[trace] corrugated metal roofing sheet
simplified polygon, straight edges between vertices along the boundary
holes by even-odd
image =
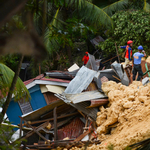
[[[97,72],[87,68],[88,67],[82,66],[80,70],[78,72],[73,80],[71,80],[71,81],[67,87],[65,91],[66,94],[75,94],[80,93],[88,87],[88,86],[92,81],[94,77],[95,75],[96,77]]]
[[[65,94],[66,99],[70,101],[75,104],[78,103],[85,101],[89,101],[95,99],[103,98],[107,98],[107,96],[101,93],[97,90],[95,91],[93,91],[83,92],[79,94]]]
[[[98,71],[99,67],[100,66],[96,64],[95,57],[92,55],[88,54],[89,56],[89,60],[87,64],[86,63],[86,67],[96,71]]]

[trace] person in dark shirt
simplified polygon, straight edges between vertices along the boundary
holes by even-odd
[[[144,51],[142,46],[139,46],[138,48],[138,52],[134,53],[133,58],[133,73],[132,71],[133,75],[133,82],[135,80],[137,72],[138,72],[138,76],[137,81],[140,81],[143,75],[142,69],[141,66],[141,61],[142,57],[146,57],[146,55],[145,51]]]

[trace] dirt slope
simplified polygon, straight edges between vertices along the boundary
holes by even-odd
[[[122,150],[127,146],[131,144],[135,143],[148,138],[150,137],[150,83],[146,86],[142,86],[141,82],[136,81],[136,82],[127,87],[119,83],[119,84],[116,83],[112,81],[111,81],[104,83],[102,86],[103,91],[108,95],[110,103],[108,108],[100,107],[100,112],[98,112],[97,117],[97,127],[98,125],[97,131],[99,138],[103,142],[99,145],[92,145],[94,146],[87,148],[90,150],[104,149],[103,150],[107,149],[108,145],[113,144],[114,146],[114,150]]]

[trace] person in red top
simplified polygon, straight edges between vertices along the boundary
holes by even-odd
[[[84,60],[84,65],[86,65],[89,59],[88,52],[85,52],[85,55],[82,59],[83,62]]]
[[[132,51],[133,41],[130,40],[128,41],[126,46],[120,46],[120,48],[126,49],[125,54],[125,66],[129,64],[130,64],[130,63],[132,56]]]

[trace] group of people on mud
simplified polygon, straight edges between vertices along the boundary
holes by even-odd
[[[137,52],[133,54],[133,59],[132,56],[132,51],[133,41],[130,40],[128,41],[126,46],[121,46],[119,47],[125,49],[125,67],[130,64],[131,59],[132,60],[133,70],[132,68],[133,80],[134,81],[138,72],[138,76],[137,81],[140,81],[143,76],[143,74],[141,66],[141,61],[142,57],[146,57],[146,54],[143,48],[144,47],[140,45],[139,47],[138,45],[138,52]]]
[[[125,67],[130,64],[131,59],[132,61],[133,70],[132,68],[133,78],[134,81],[138,72],[138,76],[137,81],[140,81],[143,76],[143,74],[141,66],[141,61],[142,57],[146,57],[146,54],[143,48],[144,47],[140,45],[139,47],[138,45],[138,52],[137,52],[133,54],[133,59],[132,56],[132,51],[133,41],[130,40],[128,41],[126,46],[119,46],[120,48],[125,49]],[[82,59],[82,60],[84,63],[84,65],[86,65],[89,59],[88,52],[85,52],[85,56]],[[101,62],[99,67],[104,68],[104,66]]]

